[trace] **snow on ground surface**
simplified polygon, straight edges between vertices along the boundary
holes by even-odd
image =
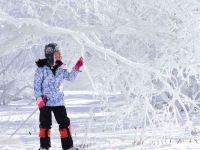
[[[159,129],[157,130],[149,129],[147,128],[145,133],[147,138],[141,141],[133,140],[140,136],[133,130],[126,131],[120,132],[104,132],[102,127],[103,127],[104,122],[95,123],[94,127],[92,123],[90,125],[91,117],[91,113],[90,109],[95,107],[94,118],[97,119],[104,117],[105,113],[100,113],[100,105],[101,101],[96,95],[96,99],[93,99],[93,93],[89,92],[67,92],[66,90],[65,94],[67,111],[72,123],[72,130],[74,142],[75,145],[78,146],[85,143],[84,149],[95,150],[136,150],[140,149],[151,150],[155,149],[158,150],[196,150],[200,149],[200,141],[199,132],[196,132],[196,136],[190,138],[187,136],[184,137],[184,132],[181,132],[181,129],[174,128],[171,133],[166,133],[166,137],[159,136]],[[39,146],[38,129],[38,120],[39,110],[31,116],[31,117],[15,135],[11,139],[10,137],[15,131],[31,113],[33,113],[36,108],[36,103],[28,104],[24,102],[13,103],[8,106],[0,106],[0,150],[37,150]],[[53,117],[52,134],[52,146],[51,150],[61,150],[61,146],[60,141],[58,130],[58,126]],[[199,130],[198,125],[195,129]],[[118,99],[116,99],[110,99],[114,101]],[[169,134],[170,138],[167,138]]]

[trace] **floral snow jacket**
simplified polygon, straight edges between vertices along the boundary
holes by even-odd
[[[65,65],[60,61],[56,61],[56,65],[52,68],[49,66],[46,59],[39,59],[36,63],[38,67],[35,72],[34,81],[34,92],[36,99],[37,99],[43,96],[46,96],[47,100],[47,102],[46,106],[63,106],[64,104],[64,94],[60,87],[63,79],[65,79],[69,81],[73,81],[76,77],[78,73],[78,71],[75,71],[74,67],[71,72],[68,72],[66,68],[65,70],[64,67]]]

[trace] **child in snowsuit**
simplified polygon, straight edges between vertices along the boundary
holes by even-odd
[[[59,89],[63,79],[70,81],[74,80],[79,72],[80,67],[83,65],[83,61],[82,57],[78,60],[75,66],[70,73],[68,72],[64,64],[62,63],[60,49],[56,43],[51,43],[45,46],[45,59],[39,59],[36,63],[38,67],[36,70],[34,78],[34,91],[37,101],[40,112],[39,120],[40,122],[39,128],[40,127],[39,135],[40,139],[40,150],[48,150],[51,146],[50,137],[50,133],[52,122],[52,117],[51,113],[53,112],[56,120],[59,125],[59,129],[61,140],[63,150],[73,149],[73,142],[69,128],[70,124],[70,120],[67,116],[66,109],[64,105],[64,93]]]

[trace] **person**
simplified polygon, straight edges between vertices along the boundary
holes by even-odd
[[[45,59],[40,59],[36,62],[37,68],[35,72],[34,81],[34,92],[40,112],[39,117],[39,128],[40,146],[39,150],[48,150],[51,146],[50,136],[51,136],[52,115],[52,111],[59,126],[59,131],[61,139],[61,143],[63,150],[72,150],[77,149],[73,147],[73,142],[70,130],[70,120],[67,115],[66,109],[64,105],[64,94],[61,90],[60,87],[63,80],[64,79],[69,81],[73,81],[77,76],[80,71],[80,69],[83,65],[83,58],[81,57],[77,62],[70,73],[68,71],[63,63],[60,49],[56,43],[50,43],[45,46]]]

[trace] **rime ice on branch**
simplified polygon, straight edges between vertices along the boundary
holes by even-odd
[[[12,54],[18,51],[27,50],[26,54],[17,56],[20,59],[33,54],[34,58],[38,58],[42,53],[37,49],[41,49],[44,44],[55,39],[67,51],[62,53],[68,57],[72,58],[72,62],[81,54],[86,58],[85,71],[91,83],[92,89],[102,95],[102,111],[106,116],[94,122],[94,116],[93,112],[95,108],[91,108],[91,119],[88,126],[94,125],[95,130],[98,123],[104,121],[104,131],[113,131],[136,130],[145,138],[145,131],[149,129],[172,129],[176,127],[182,127],[190,136],[193,123],[193,118],[199,111],[199,103],[200,99],[199,86],[199,62],[200,54],[199,47],[200,31],[199,27],[200,5],[199,1],[182,0],[184,1],[174,0],[163,1],[155,0],[114,0],[110,1],[106,0],[86,0],[82,2],[70,0],[51,1],[31,0],[27,1],[3,0],[0,3],[0,27],[2,31],[0,36],[1,42],[1,64],[0,76],[2,81],[0,88],[0,96],[5,96],[5,91],[4,86],[12,80],[21,80],[18,78],[5,76],[6,63],[3,56]],[[120,93],[117,97],[117,101],[110,101],[109,93]],[[17,68],[13,67],[12,71],[18,69],[27,68],[25,74],[34,68],[28,68],[22,64],[22,68]],[[72,64],[68,59],[66,61],[68,65]],[[163,135],[167,132],[162,131]]]

